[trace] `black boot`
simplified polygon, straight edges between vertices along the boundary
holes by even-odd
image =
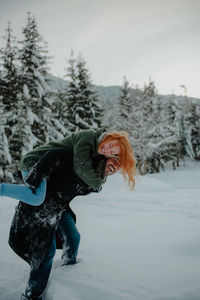
[[[22,300],[42,300],[42,295],[37,296],[31,295],[30,296],[28,292],[27,294],[26,290],[25,292],[23,292],[21,299]]]

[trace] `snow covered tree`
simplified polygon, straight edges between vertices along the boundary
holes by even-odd
[[[32,112],[33,120],[31,127],[31,130],[36,138],[35,140],[39,140],[41,142],[46,142],[46,134],[48,131],[50,125],[51,128],[51,120],[50,116],[51,112],[50,106],[48,102],[47,94],[49,90],[48,83],[46,77],[48,68],[47,59],[48,59],[47,54],[46,46],[42,45],[43,41],[41,36],[38,31],[36,19],[28,13],[26,24],[23,29],[23,33],[24,39],[20,42],[22,46],[20,50],[20,54],[21,70],[23,83],[22,94],[21,99],[25,99],[27,104]]]
[[[5,46],[1,49],[0,54],[1,65],[0,88],[0,99],[2,107],[1,108],[1,133],[2,147],[5,147],[5,153],[7,153],[7,159],[4,159],[4,166],[6,163],[6,171],[4,172],[9,172],[9,175],[5,175],[8,181],[13,181],[13,177],[11,173],[15,168],[15,165],[13,159],[13,154],[15,154],[13,147],[12,133],[13,127],[17,125],[18,120],[16,115],[18,104],[18,97],[20,90],[20,84],[19,67],[17,62],[18,54],[18,49],[16,43],[15,38],[12,34],[12,31],[10,23],[8,23],[8,27],[6,29],[6,34],[4,37],[5,42]],[[2,161],[0,164],[3,164]]]
[[[114,108],[114,115],[112,129],[117,130],[125,130],[129,132],[130,135],[131,133],[133,128],[132,127],[132,120],[133,104],[132,97],[131,88],[127,79],[124,77],[123,85],[122,86],[120,90],[121,93],[117,103],[116,104]]]
[[[166,161],[171,160],[173,165],[174,170],[176,166],[179,166],[179,161],[182,156],[182,146],[183,148],[182,141],[181,125],[182,123],[182,115],[183,113],[181,107],[180,102],[178,102],[174,95],[172,95],[167,104],[166,110],[167,114],[167,130],[166,135],[167,141],[165,151],[165,159]]]
[[[18,49],[15,41],[15,37],[12,35],[12,31],[10,23],[8,23],[8,27],[6,29],[6,34],[4,37],[5,42],[5,46],[0,50],[0,65],[1,69],[0,86],[0,94],[2,98],[2,101],[5,107],[4,108],[6,112],[8,112],[16,108],[17,104],[16,105],[17,101],[16,95],[19,89],[19,78],[17,62]]]
[[[8,167],[11,163],[11,156],[9,151],[7,135],[6,134],[4,125],[6,124],[6,118],[4,115],[4,105],[2,101],[2,97],[0,97],[0,181],[13,181],[13,177],[11,172],[10,172]]]
[[[192,146],[191,141],[191,128],[188,123],[186,117],[183,112],[181,116],[180,125],[180,138],[181,152],[181,156],[182,158],[188,155],[189,157],[194,158],[194,155]]]
[[[86,66],[86,63],[80,54],[76,62],[73,57],[73,52],[69,61],[68,74],[70,78],[69,84],[66,96],[66,100],[68,104],[68,115],[70,130],[73,131],[77,131],[81,129],[97,128],[101,126],[102,111],[98,104],[98,99],[96,94],[93,88],[88,70]]]
[[[138,152],[138,154],[139,154],[142,142],[140,133],[142,125],[142,117],[141,119],[142,111],[142,89],[140,88],[136,85],[132,90],[131,92],[132,102],[132,113],[131,118],[132,126],[130,138],[132,144],[134,149],[135,155],[136,157]]]
[[[68,61],[68,65],[66,78],[68,79],[68,83],[65,87],[64,91],[64,95],[62,96],[64,109],[64,118],[69,121],[68,122],[68,127],[71,132],[77,131],[77,126],[75,118],[74,109],[75,104],[79,101],[79,91],[77,79],[76,60],[74,57],[74,53],[72,49],[71,51],[71,55]]]
[[[33,133],[31,129],[31,125],[32,125],[35,119],[35,115],[32,112],[30,107],[27,102],[29,101],[25,97],[18,100],[18,108],[16,114],[18,121],[15,126],[13,126],[11,135],[13,147],[13,153],[12,157],[13,161],[17,163],[21,158],[23,155],[32,150],[35,145],[37,144],[38,140]],[[22,98],[25,95],[21,94]]]
[[[51,105],[52,109],[51,116],[52,128],[51,139],[52,137],[57,140],[63,139],[66,135],[70,134],[68,117],[67,110],[66,95],[66,91],[68,84],[61,79],[58,79],[56,83],[56,87],[54,91],[53,90],[50,94],[49,100],[52,99],[52,103]],[[49,139],[50,141],[50,137],[49,135]]]
[[[131,89],[128,81],[125,76],[124,79],[123,85],[121,89],[121,95],[119,98],[119,103],[120,107],[119,116],[122,122],[121,130],[126,130],[130,132],[131,128],[131,124],[132,110],[132,98]]]
[[[194,159],[200,160],[200,105],[197,101],[193,101],[187,104],[186,110],[187,108],[187,112],[185,115],[185,132],[186,130],[185,139],[185,148],[187,155]]]
[[[12,30],[9,22],[6,30],[6,34],[4,37],[5,42],[5,46],[0,50],[0,63],[1,67],[0,86],[0,90],[1,100],[4,106],[4,117],[6,121],[5,126],[5,131],[8,138],[11,132],[12,127],[17,121],[15,114],[17,107],[17,96],[19,92],[19,76],[17,62],[18,49],[16,45],[15,38],[12,34]]]
[[[193,157],[197,160],[200,160],[200,104],[198,101],[194,106],[193,104],[192,114],[193,116],[192,121],[193,119],[192,130],[191,134],[192,136],[192,143],[194,154],[195,156]]]
[[[163,103],[161,99],[158,94],[155,93],[154,97],[152,115],[152,119],[153,121],[152,126],[148,133],[151,133],[150,139],[147,145],[147,149],[148,157],[147,161],[148,169],[147,167],[148,172],[152,173],[161,171],[160,170],[160,169],[164,169],[164,160],[166,153],[166,145],[168,142],[167,130],[166,123],[167,119],[166,118],[165,111],[163,107]]]
[[[154,82],[150,80],[149,85],[145,85],[142,94],[140,105],[141,112],[140,119],[138,126],[139,132],[139,136],[141,141],[140,143],[140,147],[138,153],[137,162],[140,174],[145,174],[149,171],[147,165],[148,159],[152,153],[150,155],[150,149],[148,148],[148,144],[152,136],[153,111],[153,102],[155,94],[155,89]]]
[[[78,108],[78,104],[76,107],[77,107],[77,112],[79,116],[77,120],[79,119],[79,123],[83,130],[86,125],[87,122],[87,128],[99,128],[101,125],[102,111],[99,105],[98,100],[97,94],[94,89],[92,85],[90,75],[88,69],[87,69],[85,60],[83,59],[81,55],[79,55],[76,66],[77,68],[77,81],[79,92],[79,96],[78,94],[79,102],[81,99],[82,108],[84,108],[84,114],[82,110],[83,109]]]
[[[162,154],[163,153],[162,149],[164,133],[164,127],[162,115],[163,111],[161,100],[157,93],[154,82],[150,78],[148,85],[145,85],[140,98],[141,99],[138,103],[141,113],[136,117],[137,122],[135,130],[137,130],[138,141],[138,145],[136,147],[137,159],[137,163],[140,173],[143,174],[157,172],[163,167]],[[137,140],[136,134],[133,140]]]

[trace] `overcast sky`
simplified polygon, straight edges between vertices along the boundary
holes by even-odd
[[[0,35],[3,36],[7,21],[11,21],[13,32],[19,40],[21,29],[25,23],[28,10],[33,13],[38,22],[39,32],[48,43],[49,54],[54,56],[51,66],[51,72],[57,76],[63,76],[67,61],[72,47],[76,55],[81,52],[91,73],[93,83],[103,85],[121,85],[125,75],[131,84],[143,86],[148,81],[149,75],[153,78],[160,93],[164,94],[168,93],[183,94],[184,92],[180,85],[185,85],[189,96],[200,97],[200,0],[54,0],[0,0]],[[1,37],[1,46],[3,41]]]

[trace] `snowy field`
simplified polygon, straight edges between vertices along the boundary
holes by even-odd
[[[79,263],[73,266],[60,267],[60,250],[57,251],[48,287],[46,291],[45,300],[173,300],[200,300],[200,163],[189,162],[186,167],[182,166],[176,171],[171,170],[158,174],[149,175],[137,178],[135,191],[129,191],[119,174],[110,177],[100,194],[93,194],[83,197],[77,197],[72,203],[72,207],[77,215],[77,225],[81,235],[81,241],[79,255]],[[9,228],[16,203],[13,199],[1,198],[0,205],[0,300],[18,300],[27,280],[29,272],[29,266],[15,255],[9,247],[7,243]]]

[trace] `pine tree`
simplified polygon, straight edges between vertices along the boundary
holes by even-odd
[[[32,112],[29,105],[28,104],[28,99],[25,98],[23,94],[21,96],[22,98],[18,100],[17,118],[18,120],[17,124],[12,128],[13,154],[13,161],[17,163],[21,158],[24,155],[28,152],[32,150],[34,146],[38,143],[38,139],[34,135],[31,129],[31,125],[32,125],[35,119],[35,117]]]
[[[36,19],[28,13],[26,25],[23,29],[24,40],[20,42],[22,46],[20,52],[21,70],[23,83],[22,94],[21,99],[25,99],[27,104],[32,112],[33,120],[31,130],[36,138],[35,140],[39,140],[41,142],[46,142],[46,134],[51,126],[51,120],[50,116],[51,112],[50,106],[48,102],[47,94],[49,90],[48,83],[46,77],[48,68],[47,59],[47,51],[42,44],[43,41],[41,36],[38,31]]]
[[[155,92],[153,103],[152,115],[152,119],[153,121],[151,131],[150,129],[151,134],[150,139],[147,145],[147,149],[149,149],[148,160],[147,158],[148,164],[148,172],[152,173],[157,172],[159,172],[162,167],[163,170],[164,166],[164,162],[163,160],[165,155],[167,139],[165,121],[165,116],[163,106],[163,104],[160,97]]]
[[[5,125],[5,129],[7,137],[9,137],[11,132],[12,127],[17,121],[15,114],[17,107],[17,101],[18,97],[17,96],[19,92],[19,78],[17,62],[18,49],[15,42],[15,38],[12,34],[12,30],[9,22],[6,30],[6,34],[4,37],[5,43],[5,47],[1,49],[0,53],[1,65],[0,89],[1,100],[4,106],[4,117],[6,121]]]
[[[193,102],[188,103],[186,109],[187,109],[187,113],[185,115],[185,129],[186,133],[185,144],[185,148],[186,152],[191,158],[199,160],[200,158],[200,104],[195,101],[191,101]]]
[[[140,104],[141,112],[140,118],[138,126],[139,127],[139,131],[140,147],[138,153],[138,167],[141,174],[151,173],[154,172],[158,172],[163,165],[162,161],[162,157],[163,131],[163,127],[161,115],[163,110],[160,99],[157,93],[155,85],[152,79],[150,77],[148,85],[145,85],[143,90],[142,97]]]
[[[15,41],[15,37],[12,35],[12,31],[10,23],[8,23],[8,27],[6,29],[6,34],[4,37],[5,43],[5,47],[0,50],[0,57],[1,61],[0,66],[1,66],[0,89],[0,94],[2,98],[2,101],[5,107],[4,108],[6,112],[10,112],[10,111],[15,109],[17,105],[17,100],[16,95],[18,91],[19,87],[19,78],[17,62],[18,49]]]
[[[189,157],[194,158],[193,147],[192,148],[191,137],[191,128],[188,123],[187,119],[184,113],[181,115],[180,126],[180,142],[179,140],[181,147],[181,157],[183,158],[188,155]]]
[[[193,106],[193,116],[192,121],[193,119],[192,134],[192,143],[193,149],[195,156],[193,157],[197,160],[200,160],[200,103],[198,102],[194,105]]]
[[[15,163],[13,159],[13,155],[15,155],[14,146],[12,138],[12,130],[16,125],[18,121],[17,115],[18,103],[18,98],[20,90],[20,79],[17,60],[18,56],[18,49],[16,43],[15,38],[12,34],[12,31],[10,23],[8,23],[8,27],[6,29],[6,34],[4,37],[5,42],[5,46],[1,50],[1,68],[0,87],[1,103],[2,107],[1,123],[1,137],[4,144],[6,148],[6,152],[9,158],[5,159],[6,169],[6,173],[8,170],[13,171],[16,169]],[[10,176],[6,175],[8,181],[14,181],[10,171]]]
[[[167,128],[168,143],[167,148],[165,151],[165,160],[172,160],[173,167],[175,170],[176,165],[179,166],[179,160],[182,156],[182,144],[181,139],[182,141],[181,131],[182,113],[180,104],[174,96],[172,96],[167,104],[168,121]]]
[[[113,124],[112,128],[116,130],[125,130],[129,132],[130,135],[133,129],[132,122],[133,105],[131,88],[130,88],[128,80],[127,80],[125,76],[124,79],[123,84],[120,90],[121,93],[118,101],[115,106],[115,116],[113,120]]]
[[[70,58],[68,61],[69,67],[68,65],[67,71],[68,85],[67,84],[64,91],[63,102],[67,109],[64,109],[65,117],[68,121],[68,127],[71,132],[78,131],[77,126],[75,118],[74,109],[75,105],[79,99],[78,94],[79,96],[79,91],[77,77],[76,63],[76,59],[74,57],[74,53],[72,49]]]
[[[151,156],[152,146],[149,150],[148,144],[152,137],[153,112],[153,104],[155,93],[155,87],[154,82],[150,79],[148,85],[145,85],[143,90],[142,97],[140,105],[141,110],[140,123],[139,121],[140,132],[139,130],[140,139],[143,143],[140,143],[140,147],[138,155],[139,155],[138,160],[138,166],[140,173],[141,174],[145,174],[150,171],[149,168],[148,164],[148,160]]]
[[[7,135],[6,134],[4,124],[5,126],[6,121],[6,117],[4,117],[4,112],[5,106],[2,101],[2,97],[0,97],[0,142],[0,182],[3,181],[13,181],[13,177],[11,172],[10,172],[8,167],[11,163],[11,156],[9,151]]]
[[[56,91],[53,91],[50,95],[52,99],[52,103],[51,107],[52,107],[51,119],[52,125],[53,123],[51,135],[49,136],[49,140],[53,139],[52,138],[52,137],[57,140],[61,140],[69,134],[70,134],[68,117],[67,110],[66,95],[67,83],[63,84],[63,80],[59,79],[57,85]]]
[[[143,145],[141,132],[143,123],[142,120],[142,96],[143,92],[141,88],[140,88],[136,85],[132,91],[132,113],[131,117],[132,129],[130,135],[131,144],[132,144],[134,150],[134,154],[139,165],[140,159],[140,155],[142,148],[143,150]]]
[[[88,70],[86,66],[86,63],[80,54],[78,58],[76,65],[72,55],[70,61],[70,66],[68,70],[70,78],[70,80],[67,94],[68,108],[68,113],[70,125],[70,129],[73,131],[78,131],[82,129],[96,128],[100,127],[102,115],[102,111],[98,104],[98,99],[96,94],[93,88]]]

